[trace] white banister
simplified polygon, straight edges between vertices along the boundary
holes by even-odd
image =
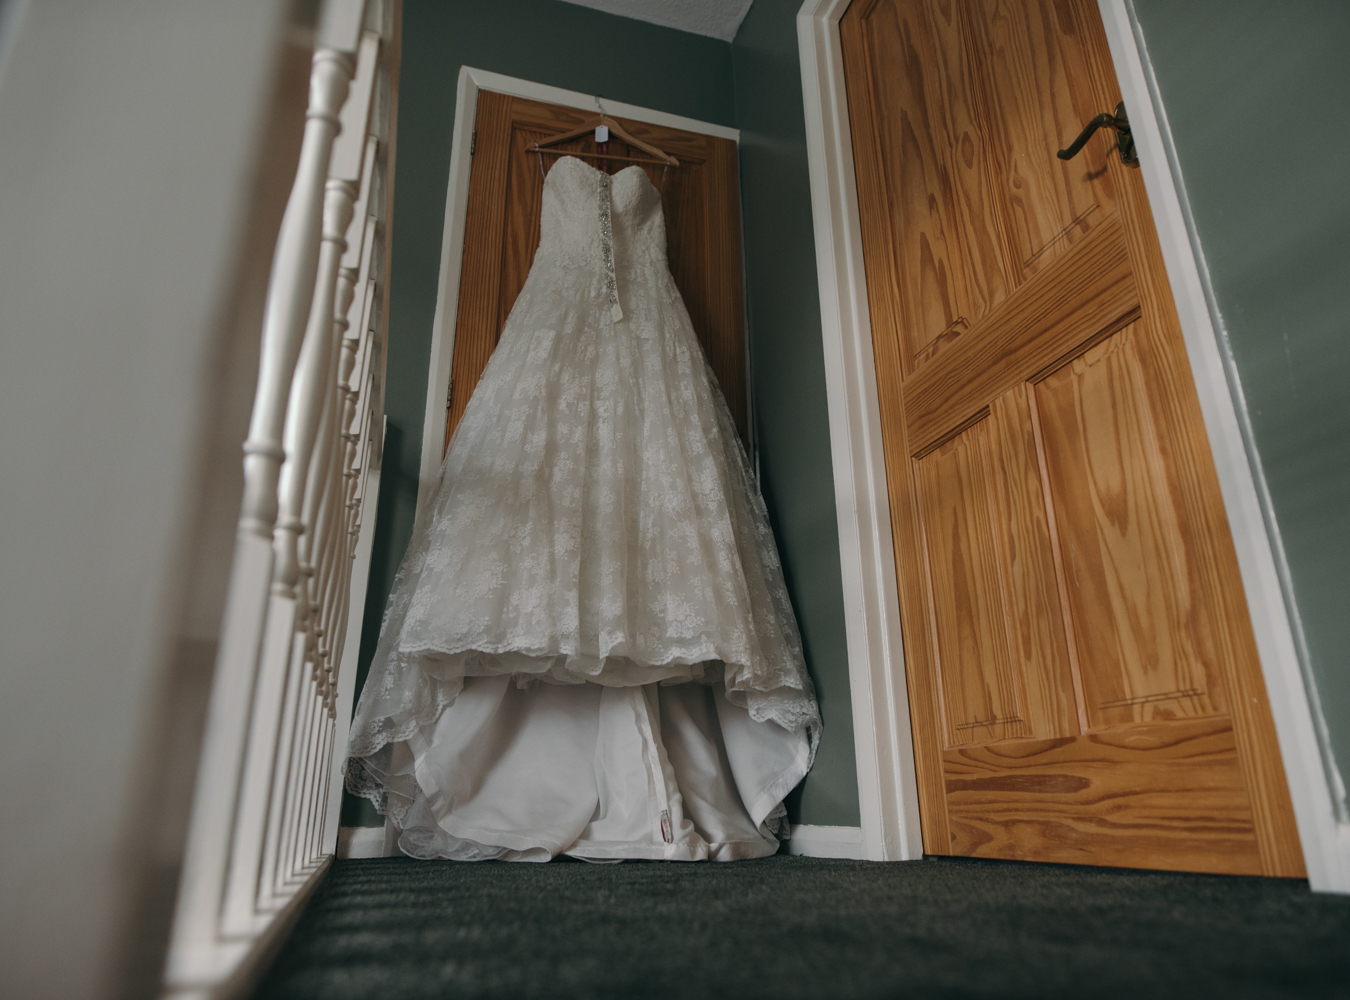
[[[382,308],[387,273],[388,161],[392,137],[393,75],[381,60],[397,49],[398,0],[325,0],[317,33],[306,122],[297,171],[277,240],[265,309],[258,386],[245,450],[245,490],[165,982],[166,995],[176,998],[222,996],[246,989],[269,937],[285,926],[332,858],[341,793],[339,745],[345,741],[373,524],[372,493],[382,449]]]
[[[272,570],[271,541],[278,506],[276,488],[283,453],[280,438],[293,370],[313,294],[324,183],[338,125],[337,112],[346,96],[352,60],[346,53],[322,49],[315,53],[308,111],[297,174],[280,229],[264,317],[259,380],[245,453],[245,483],[236,551],[222,628],[216,679],[205,733],[175,929],[175,959],[195,946],[209,949],[229,855],[228,844],[240,775],[239,762],[246,736],[235,720],[244,715],[252,692]]]

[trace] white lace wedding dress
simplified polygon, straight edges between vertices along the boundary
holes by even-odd
[[[588,859],[738,859],[775,853],[784,813],[781,800],[808,772],[819,737],[820,719],[766,512],[741,443],[667,266],[661,195],[635,164],[611,177],[571,156],[550,170],[543,191],[540,247],[496,349],[453,437],[437,492],[423,507],[386,611],[380,641],[352,723],[346,783],[396,823],[403,852],[425,858],[546,860],[561,853]]]

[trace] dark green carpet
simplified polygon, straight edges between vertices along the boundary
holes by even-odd
[[[793,998],[976,997],[1350,997],[1350,898],[1312,895],[1303,882],[947,859],[893,864],[778,857],[734,864],[623,863],[619,865],[420,862],[402,858],[337,862],[256,996],[302,1000],[522,997],[539,998]]]

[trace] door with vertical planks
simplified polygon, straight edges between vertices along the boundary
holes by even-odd
[[[505,322],[527,276],[539,241],[543,175],[559,156],[540,157],[528,151],[530,144],[578,127],[597,113],[486,91],[478,97],[462,268],[444,443],[445,448],[496,345]],[[734,140],[619,118],[630,135],[677,157],[680,165],[662,177],[663,167],[643,164],[652,182],[663,191],[670,269],[743,440],[748,441],[748,422],[737,154]],[[650,158],[650,154],[615,139],[606,148],[613,155]],[[592,138],[585,136],[552,149],[589,152],[597,150]],[[610,173],[629,163],[612,160]]]
[[[1139,169],[1122,165],[1111,131],[1099,132],[1073,161],[1056,159],[1087,121],[1121,100],[1096,4],[1087,0],[855,0],[840,23],[895,544],[925,848],[929,853],[1214,872],[1302,876],[1302,856],[1224,509]]]

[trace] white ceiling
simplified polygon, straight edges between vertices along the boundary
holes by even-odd
[[[594,9],[663,26],[729,41],[733,39],[754,0],[563,0],[568,2]]]

